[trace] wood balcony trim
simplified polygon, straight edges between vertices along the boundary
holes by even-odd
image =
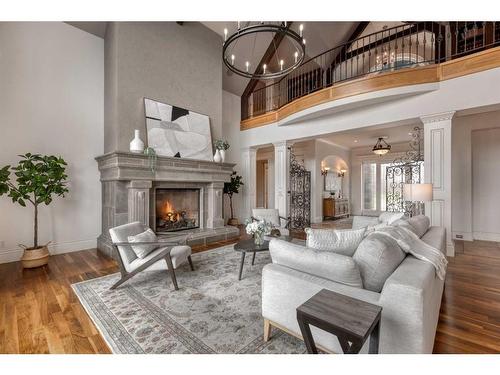
[[[246,130],[270,124],[284,119],[293,114],[320,104],[353,96],[387,89],[420,84],[439,82],[495,68],[500,67],[500,46],[439,64],[428,65],[421,67],[404,69],[392,72],[371,74],[355,79],[339,83],[304,96],[291,102],[276,110],[241,121],[239,130]]]

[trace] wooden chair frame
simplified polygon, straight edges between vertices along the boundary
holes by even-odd
[[[113,246],[118,256],[118,262],[122,278],[114,284],[110,289],[113,290],[131,278],[149,267],[161,259],[165,259],[168,266],[168,271],[170,274],[175,290],[179,290],[176,278],[175,272],[170,254],[173,247],[183,245],[176,242],[165,242],[160,241],[156,242],[123,242],[113,243]],[[142,264],[132,271],[127,271],[124,264],[120,253],[117,246],[146,245],[146,244],[150,245],[167,246],[155,256],[143,264]],[[191,270],[194,271],[194,267],[190,254],[188,260]]]

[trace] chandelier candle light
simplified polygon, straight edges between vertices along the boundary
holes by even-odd
[[[224,63],[229,70],[241,76],[252,79],[272,79],[284,76],[300,66],[304,60],[305,56],[304,24],[300,24],[298,33],[291,29],[291,23],[283,22],[249,22],[245,23],[237,22],[236,28],[231,28],[229,24],[224,30],[223,57]],[[271,45],[274,49],[271,59],[260,66],[260,63],[256,63],[261,57],[253,54],[258,38],[264,39],[267,44],[271,39]],[[292,50],[292,56],[280,56],[279,46],[284,46],[283,50]],[[255,67],[250,70],[253,62]]]

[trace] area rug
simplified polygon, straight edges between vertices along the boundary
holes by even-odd
[[[263,320],[261,314],[261,273],[263,266],[271,261],[268,252],[257,253],[255,265],[251,266],[251,256],[247,256],[241,281],[237,281],[237,276],[241,253],[235,251],[231,245],[192,255],[196,271],[191,271],[187,265],[175,270],[180,290],[175,291],[167,271],[153,271],[141,273],[115,290],[108,290],[119,278],[119,273],[74,284],[73,289],[91,318],[114,353],[305,353],[306,349],[301,341],[283,332],[273,329],[273,338],[265,344],[263,340]]]

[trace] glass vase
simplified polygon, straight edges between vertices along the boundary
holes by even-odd
[[[263,245],[264,241],[264,234],[259,232],[255,232],[257,233],[254,233],[254,242],[256,246],[260,246]]]

